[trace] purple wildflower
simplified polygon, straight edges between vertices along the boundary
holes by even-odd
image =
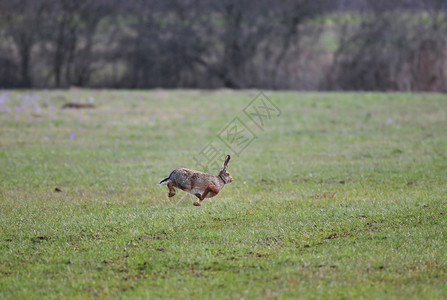
[[[6,94],[2,94],[0,97],[0,104],[7,102],[8,98],[8,95]]]

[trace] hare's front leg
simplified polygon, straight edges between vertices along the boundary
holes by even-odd
[[[194,202],[193,205],[196,206],[201,206],[201,205],[203,201],[203,199],[201,199],[201,195],[198,193],[196,193],[195,196],[197,196],[199,198],[199,202]]]
[[[169,194],[168,195],[169,197],[173,197],[175,194],[174,184],[172,181],[168,183],[167,186],[169,190]]]
[[[207,196],[210,192],[215,194],[219,193],[209,187],[207,187],[201,196],[199,193],[196,193],[195,196],[199,198],[199,202],[194,202],[193,204],[196,206],[201,206],[201,205],[203,201]]]

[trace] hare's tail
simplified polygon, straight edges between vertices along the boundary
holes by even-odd
[[[170,178],[173,172],[171,172],[170,175],[159,182],[159,185],[164,185],[168,184],[171,180]]]
[[[160,181],[159,185],[166,185],[167,184],[172,180],[168,177],[166,178],[161,181]]]

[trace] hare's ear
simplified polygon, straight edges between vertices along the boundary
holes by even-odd
[[[225,169],[227,168],[230,158],[231,158],[230,155],[227,155],[224,163],[222,169],[226,170]]]

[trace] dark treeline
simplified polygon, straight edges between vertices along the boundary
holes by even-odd
[[[0,0],[0,88],[63,88],[73,86],[115,88],[243,88],[321,90],[378,90],[447,91],[447,0],[262,0],[94,0]]]

